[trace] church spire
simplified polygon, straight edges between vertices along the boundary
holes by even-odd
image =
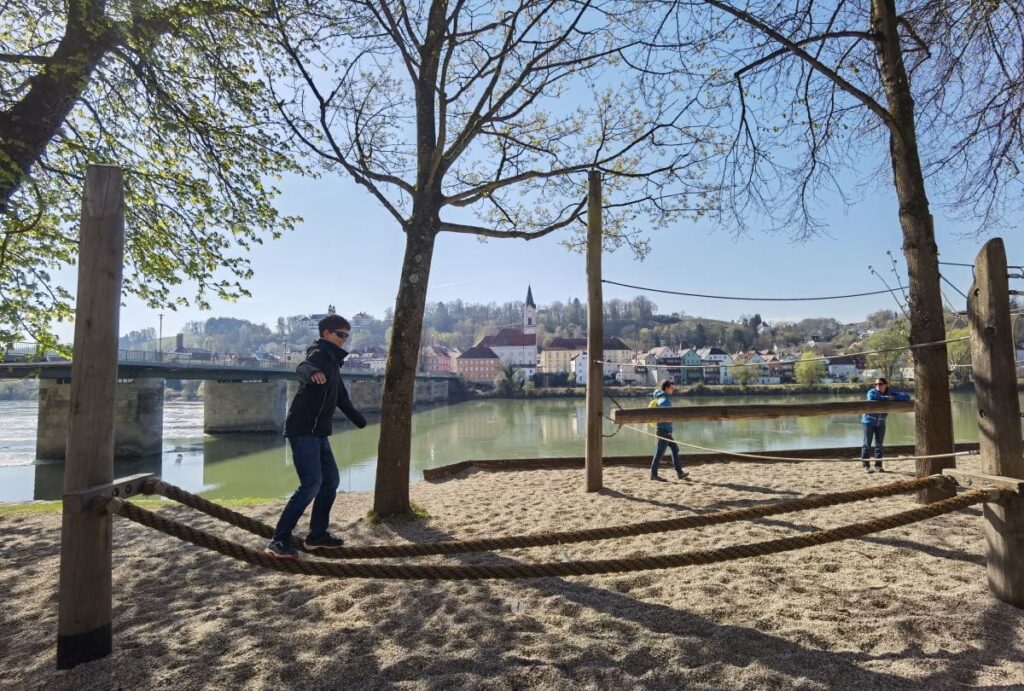
[[[536,319],[537,309],[532,294],[532,287],[528,286],[528,290],[526,300],[523,310],[523,333],[527,335],[536,334]]]

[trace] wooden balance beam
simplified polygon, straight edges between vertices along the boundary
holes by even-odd
[[[698,420],[743,419],[836,415],[857,415],[867,413],[882,413],[913,412],[914,401],[888,401],[882,402],[865,400],[846,402],[824,402],[792,404],[716,405],[661,408],[646,408],[615,409],[612,414],[613,421],[618,424],[657,422],[677,422]]]

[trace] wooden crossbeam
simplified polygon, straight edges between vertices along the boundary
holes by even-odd
[[[822,402],[799,404],[714,405],[661,408],[635,408],[614,410],[612,416],[615,423],[624,424],[665,421],[674,422],[697,420],[771,418],[836,415],[855,415],[867,413],[882,413],[911,412],[914,408],[914,401],[888,401],[882,402],[865,400],[848,402]]]
[[[976,488],[991,487],[1011,491],[1024,496],[1024,479],[970,472],[958,469],[947,468],[942,470],[943,475],[954,478],[961,487],[968,488]]]
[[[157,477],[153,473],[147,474],[139,474],[117,479],[109,483],[66,493],[63,498],[65,511],[72,513],[81,513],[95,510],[103,505],[111,498],[127,498],[139,494],[146,493],[145,483]]]

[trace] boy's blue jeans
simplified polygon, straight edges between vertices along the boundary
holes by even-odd
[[[671,433],[660,433],[659,431],[658,436],[663,438],[658,439],[656,450],[652,460],[651,469],[651,476],[657,476],[661,458],[667,449],[671,452],[674,467],[678,474],[683,471],[679,455],[679,448],[677,443],[672,441],[673,438]]]
[[[873,440],[874,442],[874,458],[878,460],[882,459],[883,455],[883,444],[885,433],[885,421],[883,420],[877,423],[863,423],[864,432],[863,443],[861,454],[861,460],[869,460]]]
[[[328,530],[330,512],[335,500],[340,478],[337,466],[327,437],[311,436],[288,437],[293,454],[293,463],[301,484],[295,491],[286,505],[276,527],[273,540],[289,544],[292,532],[309,504],[313,503],[310,525],[310,536],[322,537]]]

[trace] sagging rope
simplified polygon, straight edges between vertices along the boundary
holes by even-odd
[[[764,302],[787,302],[824,301],[864,297],[890,293],[894,293],[898,290],[905,290],[908,286],[899,285],[895,288],[850,294],[825,296],[803,297],[763,297],[729,296],[685,292],[628,284],[602,278],[601,283],[650,292],[682,296],[722,300]]]
[[[910,524],[963,509],[978,503],[995,500],[1007,492],[996,490],[973,490],[961,495],[903,512],[862,522],[789,537],[741,545],[655,556],[583,561],[499,564],[467,564],[459,565],[352,563],[343,561],[283,560],[166,518],[121,499],[112,499],[107,505],[107,509],[132,521],[193,544],[259,567],[287,573],[338,578],[413,579],[434,580],[506,579],[557,577],[619,573],[710,564],[784,552],[850,539]]]
[[[386,544],[344,547],[328,551],[317,550],[317,555],[337,559],[386,558],[467,553],[534,547],[613,539],[712,526],[794,512],[802,511],[891,496],[927,488],[955,485],[955,481],[945,476],[931,476],[860,489],[806,497],[752,507],[622,525],[566,531],[428,543]],[[151,487],[152,493],[156,493],[261,537],[272,538],[274,530],[271,526],[187,492],[177,487],[156,481]],[[295,539],[293,546],[302,550],[301,541]]]
[[[617,422],[605,414],[605,419],[619,426],[656,439],[674,443],[685,447],[716,454],[756,460],[814,462],[836,462],[856,460],[848,457],[816,458],[804,457],[770,456],[731,451],[706,447],[659,435],[639,428],[635,426]],[[979,455],[979,451],[962,451],[955,452],[925,455],[886,457],[886,461],[898,461],[921,460]]]

